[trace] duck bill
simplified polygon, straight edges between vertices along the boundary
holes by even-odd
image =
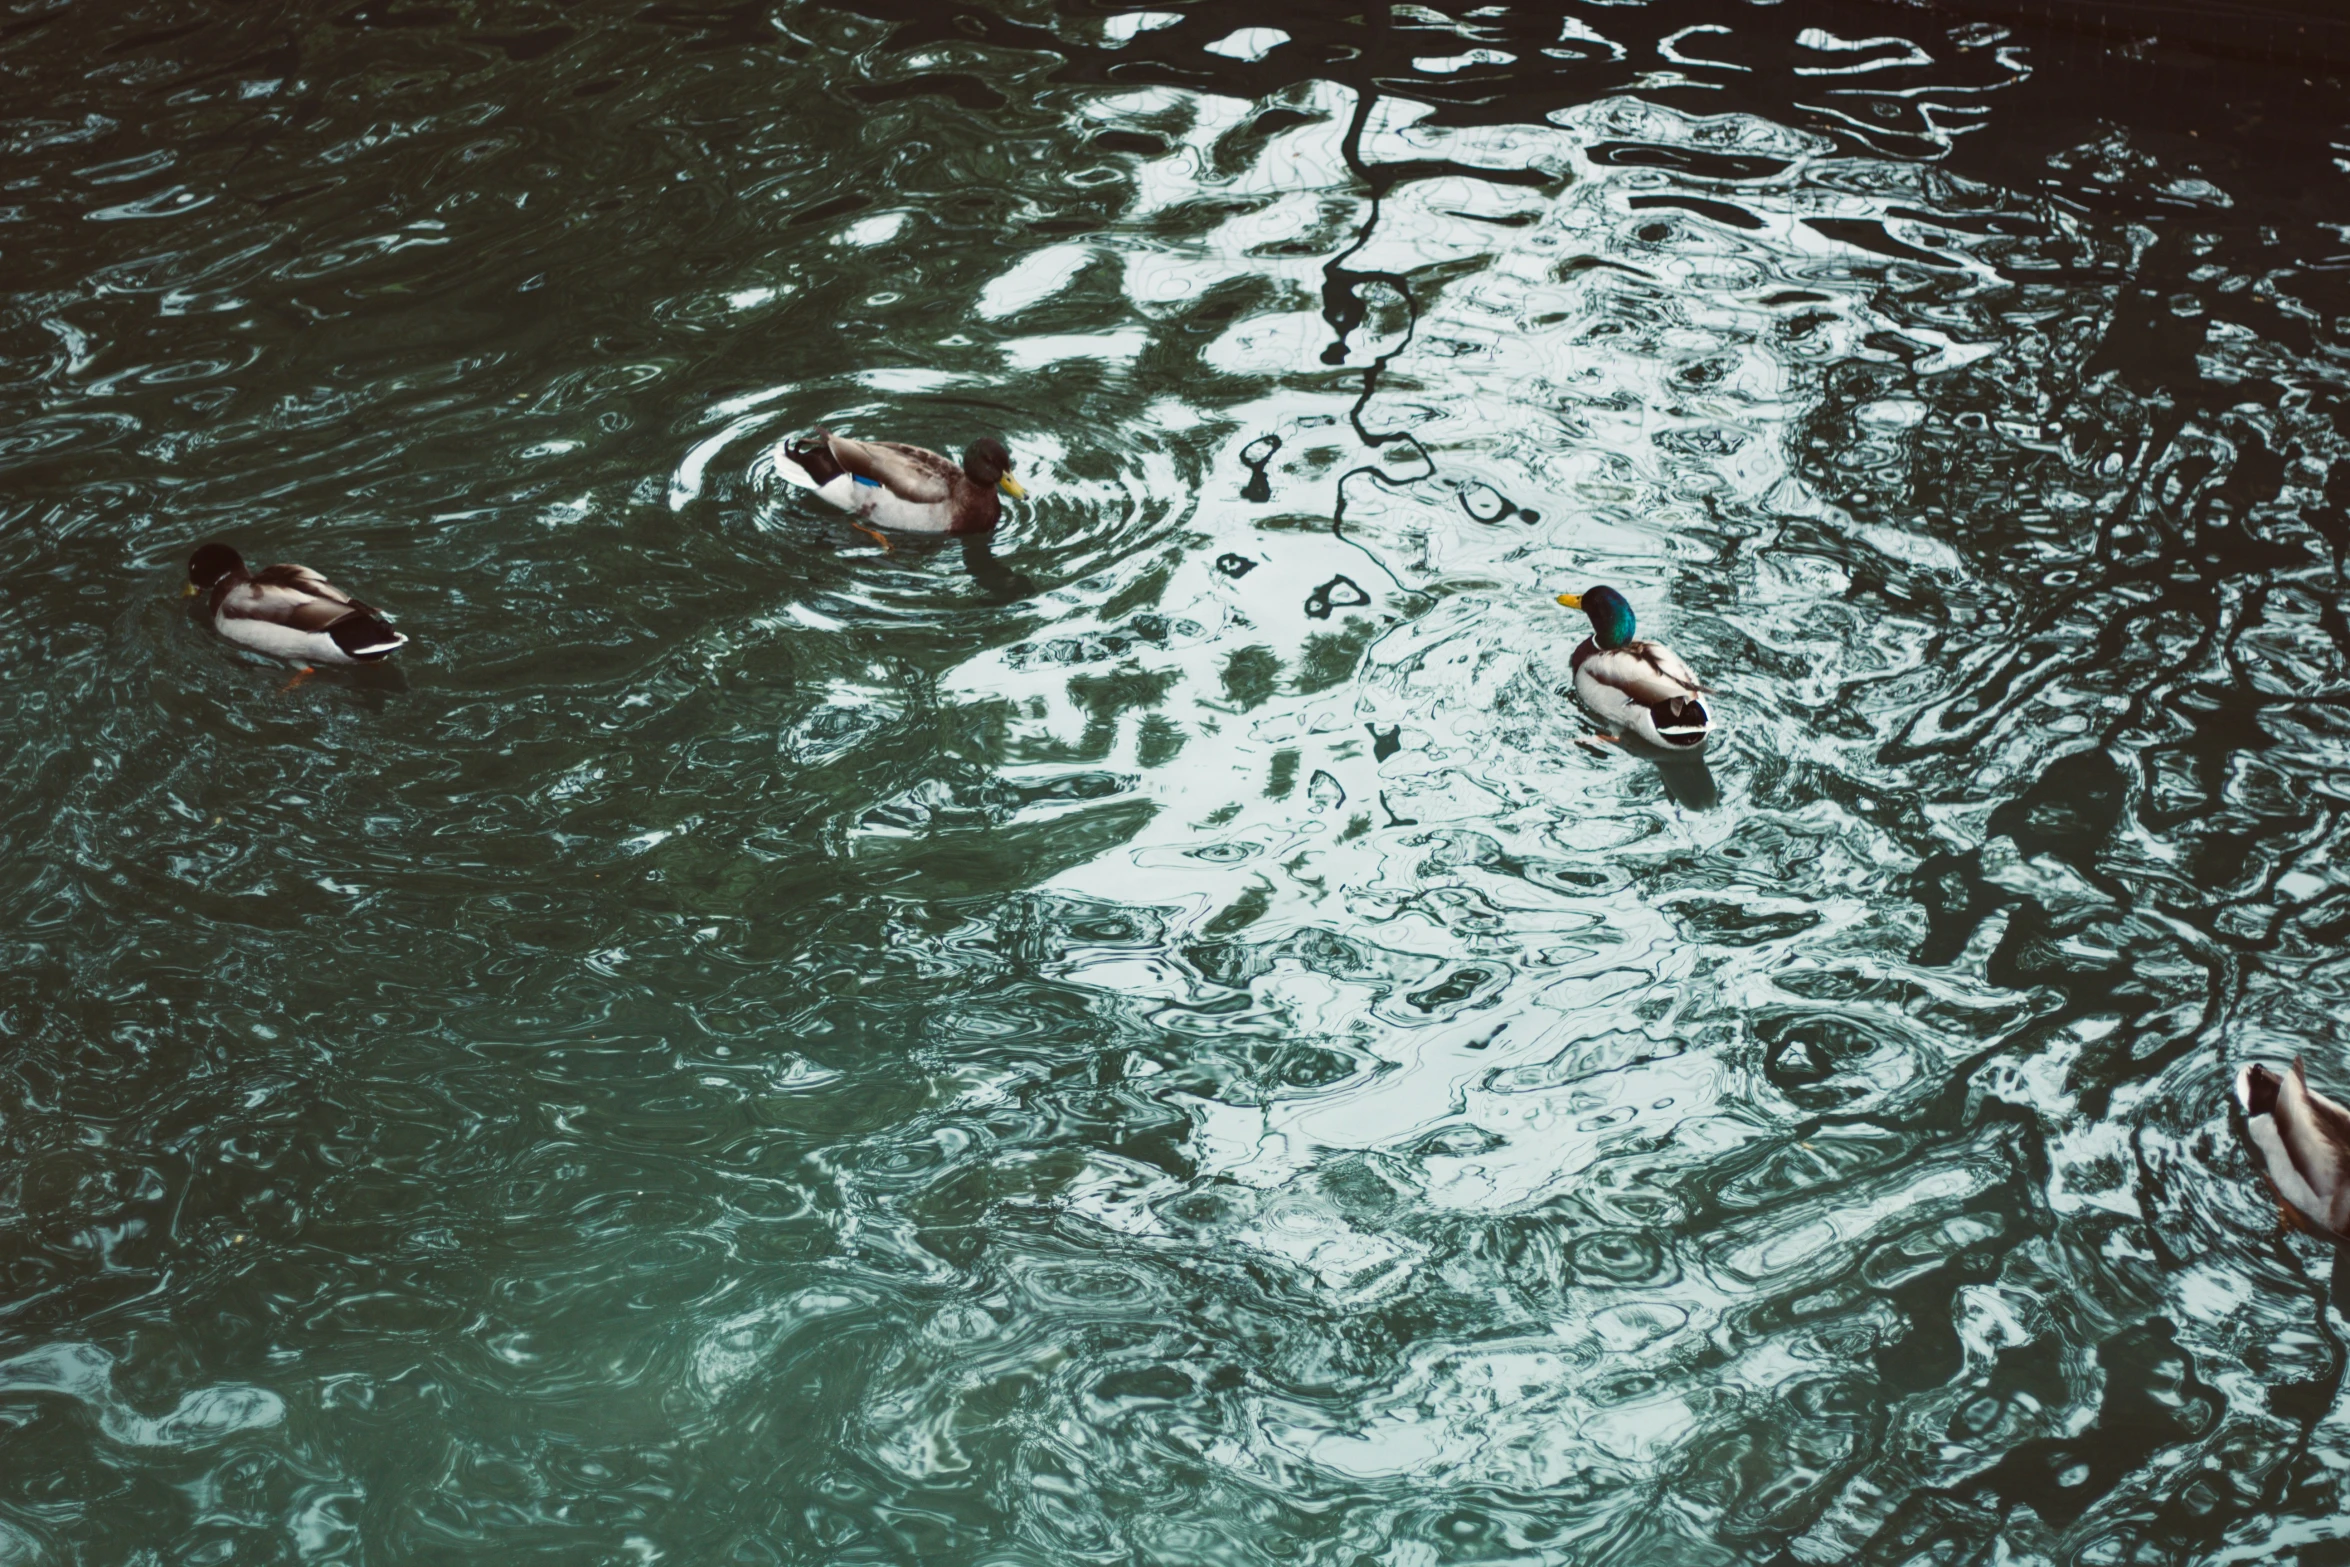
[[[191,580],[184,584],[180,597],[184,599],[196,597],[201,591],[196,583]]]
[[[1565,607],[1572,609],[1578,609],[1582,607],[1582,596],[1574,593],[1563,593],[1556,596],[1556,602]]]
[[[1014,498],[1021,499],[1026,499],[1026,491],[1017,481],[1007,474],[999,480],[999,488],[1006,494]]]

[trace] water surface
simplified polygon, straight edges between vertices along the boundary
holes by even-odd
[[[2222,1108],[2235,1066],[2296,1055],[2340,1092],[2350,886],[2332,863],[2350,796],[2348,40],[2316,12],[2104,18],[1866,4],[1095,10],[1084,5],[69,7],[30,2],[0,22],[0,536],[9,542],[0,740],[0,1562],[2103,1562],[2342,1560],[2343,1342],[2316,1244],[2280,1234]],[[997,434],[1032,494],[990,544],[877,546],[777,480],[777,442],[816,423],[952,449]],[[322,568],[413,635],[396,668],[301,683],[209,639],[174,594],[202,538]],[[1715,683],[1724,726],[1703,767],[1659,767],[1599,739],[1565,689],[1578,623],[1551,596],[1605,581]]]

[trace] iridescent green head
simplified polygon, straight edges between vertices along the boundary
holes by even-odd
[[[1560,594],[1557,600],[1563,606],[1583,609],[1591,621],[1594,641],[1601,650],[1619,648],[1634,639],[1635,619],[1629,600],[1611,587],[1597,586],[1582,594]]]

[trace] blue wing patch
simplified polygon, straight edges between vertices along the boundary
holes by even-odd
[[[855,484],[862,487],[872,487],[877,488],[881,487],[880,481],[861,475],[853,475]]]

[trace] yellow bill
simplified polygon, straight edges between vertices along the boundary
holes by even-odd
[[[999,488],[1005,493],[1015,498],[1025,498],[1026,493],[1022,486],[1014,479],[1007,474],[999,479]]]
[[[182,599],[196,597],[201,589],[191,580],[184,584],[181,595]]]
[[[1573,609],[1582,607],[1582,596],[1574,593],[1565,593],[1557,596],[1556,601],[1561,605]]]

